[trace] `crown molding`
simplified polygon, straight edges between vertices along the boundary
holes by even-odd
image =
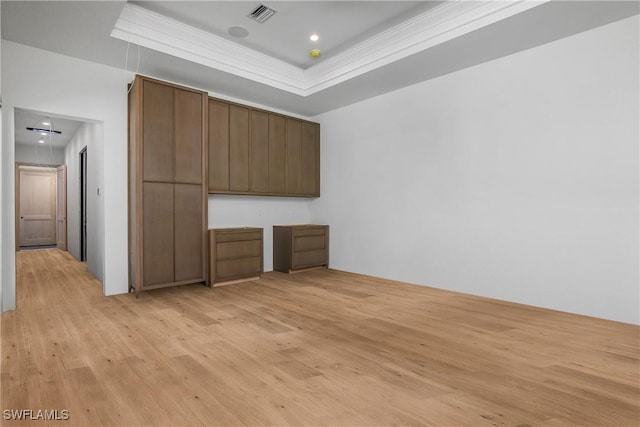
[[[435,8],[427,11],[366,40],[305,70],[257,51],[131,4],[125,5],[110,35],[116,38],[264,84],[301,96],[308,96],[376,69],[545,3],[551,0],[472,1],[450,0]]]
[[[435,46],[545,3],[550,0],[469,1],[459,0],[450,0],[435,8],[427,11],[376,35],[304,71],[307,90],[312,94]]]
[[[305,95],[305,84],[302,69],[272,57],[196,28],[128,3],[124,7],[112,31],[110,36],[135,44],[212,68],[237,75],[257,82],[300,95]]]

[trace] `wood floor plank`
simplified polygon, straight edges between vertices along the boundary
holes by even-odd
[[[535,426],[638,426],[640,419],[640,327],[323,268],[292,275],[270,271],[260,280],[211,289],[197,284],[133,294],[103,297],[101,284],[66,252],[49,249],[17,253],[17,310],[2,314],[0,372],[2,409],[69,409],[70,421],[42,421],[37,425],[138,426],[167,425],[196,426],[319,426],[326,425],[355,426]],[[3,420],[3,425],[26,425],[24,421]]]

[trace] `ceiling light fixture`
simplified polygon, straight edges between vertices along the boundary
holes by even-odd
[[[311,57],[312,57],[316,58],[320,56],[321,53],[319,49],[312,49],[309,53]]]
[[[56,134],[60,135],[62,132],[57,130],[40,128],[28,127],[26,127],[26,130],[37,132],[39,132],[41,135]]]
[[[38,139],[38,143],[43,144],[45,143],[44,139],[40,139],[39,141]]]
[[[51,122],[47,119],[48,120],[45,120],[41,123],[46,126],[50,126],[51,124]]]
[[[310,36],[310,40],[315,42],[319,40],[319,36],[317,34],[313,34]]]

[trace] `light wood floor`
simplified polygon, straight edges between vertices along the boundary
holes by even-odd
[[[235,425],[352,426],[413,425],[472,426],[583,425],[639,426],[639,327],[329,270],[317,270],[292,276],[270,272],[258,281],[211,289],[197,285],[148,292],[141,295],[102,296],[100,284],[66,253],[54,250],[19,252],[18,257],[18,310],[2,314],[2,409],[69,409],[71,419],[58,425]]]

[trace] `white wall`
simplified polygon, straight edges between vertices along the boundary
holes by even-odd
[[[3,123],[2,156],[2,207],[0,211],[2,227],[2,311],[15,308],[15,279],[14,224],[13,214],[6,214],[14,211],[14,108],[47,111],[57,115],[96,123],[99,135],[94,154],[96,181],[90,184],[89,192],[96,195],[98,201],[94,215],[95,221],[96,250],[98,259],[96,269],[103,271],[103,290],[107,295],[128,292],[127,265],[127,108],[126,84],[133,79],[132,73],[2,40]]]
[[[247,196],[219,195],[209,195],[209,228],[248,227],[258,227],[263,228],[263,241],[264,271],[273,271],[273,225],[300,224],[308,224],[311,218],[310,207],[312,199],[302,198]]]
[[[638,200],[639,188],[639,23],[638,16],[352,105],[315,117],[322,125],[322,197],[312,204],[312,220],[331,225],[331,266],[335,268],[636,324],[640,322],[639,305]]]
[[[2,44],[0,42],[0,196],[4,199],[3,188],[4,188],[3,177],[4,173],[2,171],[5,157],[3,153],[4,140],[3,137],[3,125],[2,94],[2,56],[1,52],[2,48]],[[0,313],[4,312],[3,291],[4,281],[3,277],[4,275],[0,273]],[[5,206],[0,206],[0,237],[4,237],[3,219],[2,208]],[[4,245],[0,243],[0,269],[3,265],[4,253]],[[2,34],[1,27],[1,4],[0,7],[0,35]]]
[[[80,260],[80,230],[81,226],[80,219],[80,153],[85,147],[87,150],[87,174],[88,188],[95,188],[99,178],[96,172],[99,168],[98,161],[94,153],[98,148],[96,142],[100,140],[101,124],[83,123],[67,146],[65,152],[65,163],[67,167],[67,230],[68,250],[75,259]],[[99,198],[95,192],[87,191],[87,267],[98,279],[103,277],[102,265],[100,262],[102,250],[97,244],[100,236],[95,235]]]
[[[4,164],[4,156],[2,146],[4,145],[3,140],[3,132],[2,134],[3,126],[2,127],[3,120],[2,115],[3,117],[2,108],[0,104],[0,194],[4,193],[3,192],[3,174],[1,169]],[[3,274],[0,273],[0,313],[4,312],[3,297],[3,289],[4,283]],[[4,220],[1,210],[4,206],[0,206],[0,237],[4,237],[3,230],[3,224]],[[0,243],[0,267],[2,267],[3,253],[4,249],[4,245]],[[1,101],[1,95],[0,97],[0,103]],[[1,81],[1,74],[0,79]]]
[[[56,165],[64,163],[65,155],[64,149],[58,148],[50,148],[45,145],[41,145],[37,147],[33,144],[29,145],[25,144],[16,144],[15,149],[15,161],[18,162],[45,164]]]

